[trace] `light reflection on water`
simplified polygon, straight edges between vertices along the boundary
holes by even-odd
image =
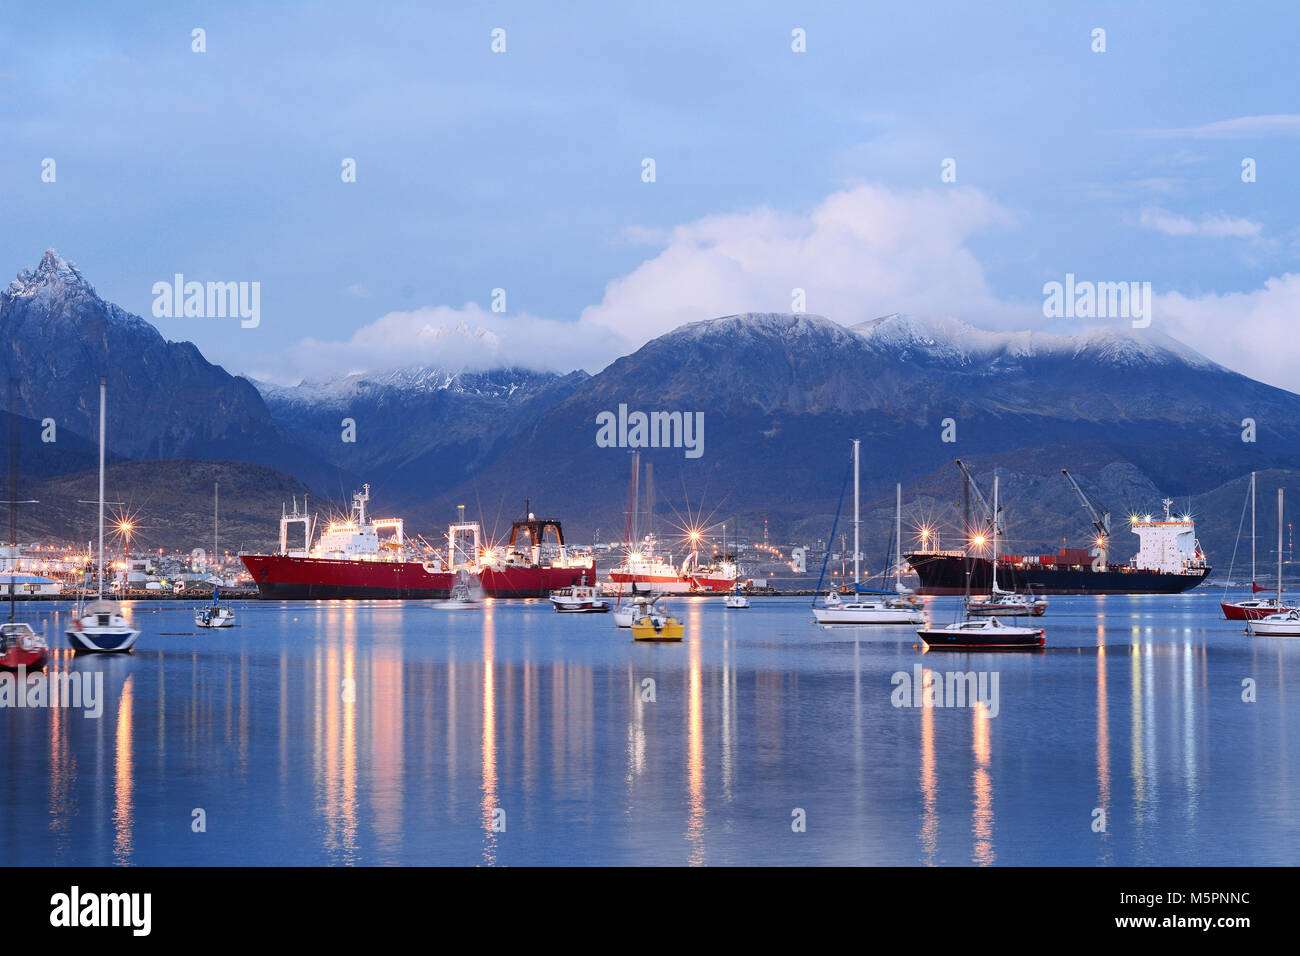
[[[1300,804],[1293,785],[1297,735],[1290,733],[1300,642],[1245,638],[1239,625],[1218,620],[1217,594],[1174,597],[1054,598],[1046,619],[1048,649],[1032,654],[921,653],[911,630],[820,629],[810,624],[806,601],[755,599],[750,610],[726,611],[720,601],[679,598],[668,603],[688,627],[684,645],[638,645],[605,615],[556,615],[542,602],[490,602],[475,611],[449,612],[425,603],[243,604],[231,632],[192,633],[192,609],[180,604],[137,605],[133,612],[146,633],[130,658],[54,655],[50,673],[103,674],[105,700],[99,720],[65,709],[0,709],[6,753],[0,785],[0,863],[191,864],[869,863],[874,864],[1293,864],[1300,858]],[[893,707],[891,676],[921,663],[938,684],[948,671],[996,671],[1001,679],[997,717],[970,707]],[[23,613],[58,644],[67,606],[32,605]],[[791,828],[793,809],[806,811],[807,832]],[[197,808],[205,813],[206,832],[191,828]],[[1246,679],[1254,681],[1255,703],[1242,700]]]

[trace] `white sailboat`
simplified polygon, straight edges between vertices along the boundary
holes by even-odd
[[[732,589],[725,599],[725,609],[746,609],[750,607],[749,599],[740,592],[740,574],[737,560],[737,577]],[[723,524],[723,554],[726,555],[726,528]],[[737,545],[740,541],[737,535]],[[737,554],[740,549],[737,547]]]
[[[121,612],[120,605],[104,600],[104,538],[106,395],[106,379],[101,377],[100,390],[99,436],[99,501],[98,524],[99,532],[98,563],[98,599],[77,612],[72,623],[65,632],[73,648],[78,651],[113,653],[126,653],[132,650],[141,632],[130,624]]]
[[[812,607],[817,624],[830,625],[915,624],[924,622],[923,608],[900,597],[880,598],[863,598],[857,595],[849,602],[842,601],[834,590],[826,596],[822,607]],[[855,592],[860,582],[860,563],[859,530],[860,521],[859,490],[860,440],[853,439],[854,502],[854,582]],[[896,587],[900,584],[896,568]],[[901,517],[901,490],[899,512]]]
[[[967,599],[966,604],[968,615],[986,617],[1043,616],[1049,603],[1043,598],[1032,598],[1026,595],[1000,588],[997,581],[1000,524],[999,487],[998,477],[995,472],[993,491],[993,555],[991,565],[991,590],[988,597],[979,601]]]
[[[1300,610],[1289,609],[1257,619],[1248,620],[1247,627],[1250,636],[1278,637],[1300,637]],[[1277,575],[1277,603],[1281,606],[1282,596],[1283,530],[1283,488],[1278,488],[1278,552]]]
[[[616,627],[631,628],[636,621],[648,615],[661,596],[643,591],[638,591],[634,589],[631,597],[628,601],[619,603],[613,610],[613,616]]]

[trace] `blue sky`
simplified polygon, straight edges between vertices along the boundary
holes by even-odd
[[[1292,353],[1260,346],[1284,334],[1300,303],[1300,115],[1293,62],[1299,15],[1294,4],[1129,3],[1106,4],[506,3],[122,4],[9,5],[0,35],[0,267],[11,276],[52,246],[80,267],[104,298],[151,319],[152,283],[172,278],[261,282],[261,324],[253,330],[221,318],[152,319],[169,339],[189,339],[226,368],[285,381],[407,361],[505,360],[592,368],[680,322],[751,309],[789,311],[793,286],[807,289],[807,309],[848,324],[892,311],[950,314],[985,327],[1078,330],[1041,316],[1042,284],[1068,273],[1101,281],[1150,280],[1158,299],[1155,324],[1221,362],[1285,387],[1300,388]],[[488,312],[493,288],[506,289],[505,315]],[[342,158],[356,158],[357,183],[340,182]],[[940,163],[955,158],[957,183],[940,182]],[[206,30],[207,53],[191,52],[192,28]],[[1257,182],[1240,181],[1245,156],[1258,162]],[[657,181],[641,182],[642,158],[655,158]],[[494,27],[506,29],[506,53],[490,51]],[[806,30],[807,53],[791,51],[792,29]],[[56,159],[57,181],[41,182],[43,158]],[[1106,53],[1090,50],[1095,27],[1106,29]]]

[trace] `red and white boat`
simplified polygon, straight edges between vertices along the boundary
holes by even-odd
[[[638,589],[662,593],[727,592],[733,590],[739,574],[736,564],[727,558],[701,564],[699,549],[694,546],[678,567],[670,557],[666,558],[655,555],[656,541],[654,535],[646,535],[637,547],[629,551],[622,565],[609,571],[609,588],[614,594],[630,593],[634,584]]]
[[[18,671],[22,670],[31,671],[43,669],[48,661],[49,647],[45,638],[35,632],[28,623],[11,621],[0,625],[0,670]]]
[[[1280,580],[1276,596],[1267,598],[1252,598],[1234,602],[1222,601],[1220,606],[1226,620],[1243,620],[1248,621],[1259,620],[1274,614],[1285,614],[1297,608],[1292,605],[1283,603],[1281,596]],[[1255,595],[1268,590],[1255,583],[1256,566],[1256,476],[1252,471],[1248,493],[1251,511],[1251,593]],[[1234,546],[1234,557],[1237,550]]]
[[[354,495],[349,519],[329,523],[313,546],[316,517],[299,511],[295,500],[293,513],[281,513],[280,550],[273,555],[240,555],[263,599],[448,599],[464,571],[476,578],[487,598],[542,598],[563,587],[595,584],[594,562],[590,554],[567,549],[559,520],[538,518],[529,511],[524,518],[513,522],[508,542],[501,547],[485,545],[479,523],[462,521],[449,525],[446,552],[418,555],[405,538],[402,518],[371,519],[366,512],[370,485]],[[289,548],[289,528],[301,524],[303,547]]]
[[[1297,608],[1292,605],[1281,602],[1277,597],[1251,599],[1235,602],[1221,602],[1221,609],[1227,620],[1259,620],[1265,617],[1276,614],[1284,614]],[[1254,592],[1262,591],[1267,589],[1260,588],[1252,583]]]

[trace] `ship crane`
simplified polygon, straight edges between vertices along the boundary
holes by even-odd
[[[994,510],[979,488],[969,470],[961,460],[957,459],[956,464],[970,487],[976,499],[988,517],[989,521],[995,526],[995,532],[998,523],[994,516]]]
[[[1096,544],[1100,551],[1100,555],[1104,566],[1108,561],[1108,548],[1111,524],[1111,516],[1109,511],[1100,513],[1077,482],[1066,469],[1062,468],[1061,472],[1080,499],[1091,520],[1092,525],[1098,536]]]

